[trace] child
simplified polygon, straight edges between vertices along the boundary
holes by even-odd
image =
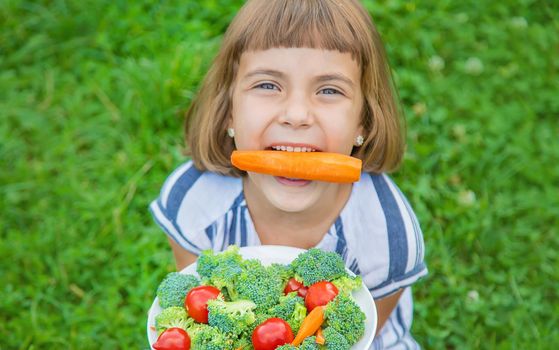
[[[223,250],[229,245],[249,246],[274,244],[305,248],[317,247],[339,253],[353,272],[361,275],[375,300],[379,315],[377,336],[371,349],[410,349],[419,347],[410,334],[413,307],[410,285],[426,274],[422,234],[413,211],[397,187],[384,173],[396,168],[402,157],[404,148],[397,106],[381,41],[369,15],[356,0],[249,0],[236,16],[226,33],[220,50],[187,114],[186,136],[192,158],[170,175],[150,209],[156,221],[167,233],[179,270],[193,262],[203,249]],[[231,166],[230,156],[233,149],[246,150],[269,150],[301,152],[317,151],[341,153],[363,159],[363,170],[360,180],[353,184],[328,183],[242,172]]]

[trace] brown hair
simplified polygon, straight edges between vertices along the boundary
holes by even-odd
[[[400,163],[404,150],[403,124],[389,67],[381,40],[368,13],[357,0],[249,0],[239,11],[226,31],[220,50],[205,78],[198,93],[186,114],[185,136],[189,146],[189,152],[197,168],[237,176],[243,174],[230,164],[230,155],[234,148],[233,140],[227,135],[226,130],[232,102],[230,92],[241,55],[244,51],[263,50],[276,47],[301,47],[318,48],[350,53],[361,69],[361,86],[365,100],[361,122],[364,129],[364,144],[360,147],[354,147],[352,155],[363,160],[363,170],[376,173],[394,170]]]

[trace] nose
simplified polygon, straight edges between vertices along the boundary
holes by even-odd
[[[285,107],[279,118],[279,122],[283,125],[290,126],[296,128],[302,128],[309,127],[313,122],[313,117],[310,99],[300,92],[293,92],[288,95],[285,101]]]

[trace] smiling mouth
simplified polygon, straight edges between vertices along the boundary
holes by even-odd
[[[308,145],[304,146],[283,145],[276,145],[266,148],[269,150],[281,151],[290,152],[299,152],[303,153],[308,152],[321,152],[318,149]]]

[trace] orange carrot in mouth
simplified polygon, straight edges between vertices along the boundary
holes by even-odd
[[[353,157],[337,153],[315,152],[295,152],[273,151],[237,151],[232,152],[231,161],[234,166],[241,170],[289,178],[309,180],[314,180],[341,183],[351,183],[359,180],[361,172],[362,160]]]

